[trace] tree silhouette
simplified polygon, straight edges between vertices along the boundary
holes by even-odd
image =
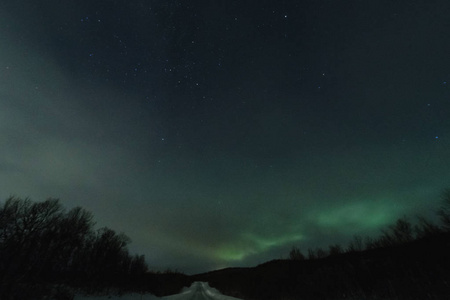
[[[144,256],[131,256],[128,251],[127,246],[130,240],[127,236],[105,227],[96,231],[92,230],[95,224],[91,213],[79,207],[74,208],[66,212],[57,199],[51,199],[41,202],[33,202],[27,198],[23,199],[10,196],[0,208],[0,299],[38,299],[56,292],[67,295],[67,290],[60,288],[60,284],[74,284],[99,288],[111,285],[118,286],[131,285],[131,277],[136,281],[148,271]],[[56,287],[46,291],[46,286],[56,285]]]
[[[54,237],[57,230],[59,222],[62,216],[62,209],[57,199],[50,199],[40,203],[33,203],[28,199],[22,200],[17,198],[11,197],[5,203],[3,207],[0,211],[0,218],[1,234],[0,239],[2,262],[2,275],[12,281],[27,280],[39,276],[43,265],[50,257],[49,253],[58,241]]]
[[[291,250],[289,254],[289,258],[292,260],[304,260],[305,258],[305,256],[301,253],[300,249],[294,246]]]

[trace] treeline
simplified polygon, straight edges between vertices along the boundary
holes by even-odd
[[[87,292],[96,292],[110,288],[123,291],[145,289],[145,278],[148,268],[143,255],[131,255],[126,247],[131,241],[126,235],[117,233],[113,230],[108,228],[94,229],[93,215],[84,209],[79,207],[66,211],[57,199],[51,199],[41,202],[33,202],[28,199],[23,199],[12,197],[4,202],[0,209],[0,299],[39,299],[45,297],[49,299],[73,299],[72,291],[77,288]]]
[[[357,236],[345,247],[334,244],[327,249],[318,248],[310,249],[304,255],[298,247],[293,247],[289,255],[289,259],[271,261],[252,268],[239,268],[227,269],[195,276],[196,280],[208,281],[211,285],[225,294],[248,300],[306,299],[304,300],[372,299],[420,300],[424,299],[449,300],[450,291],[450,190],[443,192],[443,203],[438,212],[441,224],[435,224],[420,217],[415,225],[402,218],[381,232],[381,236],[374,238]]]
[[[316,259],[321,259],[329,256],[333,256],[345,253],[349,253],[401,245],[406,243],[425,238],[438,236],[446,232],[450,232],[450,189],[446,189],[442,194],[442,206],[437,210],[437,214],[440,220],[440,224],[436,224],[418,215],[416,224],[413,225],[406,217],[399,218],[395,223],[382,230],[380,237],[374,238],[369,236],[363,237],[359,235],[355,235],[346,248],[339,244],[330,244],[327,250],[320,247],[314,248],[308,248],[306,256],[298,247],[293,246],[289,254],[289,259],[295,260]]]

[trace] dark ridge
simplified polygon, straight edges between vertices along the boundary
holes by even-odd
[[[415,227],[404,217],[383,231],[379,238],[368,238],[364,250],[361,244],[362,237],[354,237],[347,250],[339,245],[331,245],[328,252],[320,248],[309,250],[308,260],[296,246],[291,251],[288,259],[272,260],[250,268],[227,268],[190,276],[177,272],[156,273],[149,271],[143,255],[131,255],[128,250],[129,238],[125,235],[108,228],[94,229],[93,217],[91,213],[79,207],[66,211],[55,198],[40,202],[11,197],[0,206],[0,299],[13,300],[72,299],[75,292],[90,294],[121,294],[133,292],[153,294],[157,296],[164,296],[178,293],[195,281],[205,281],[225,294],[247,300],[278,300],[303,299],[307,300],[376,299],[414,300],[431,299],[437,300],[450,299],[450,190],[444,193],[444,204],[438,211],[442,225],[438,226],[421,217]]]

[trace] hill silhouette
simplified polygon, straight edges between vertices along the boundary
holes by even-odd
[[[192,276],[193,280],[205,281],[225,294],[244,299],[265,299],[269,300],[284,299],[422,299],[449,299],[450,293],[450,233],[443,233],[438,235],[423,238],[399,245],[356,252],[345,253],[320,259],[306,260],[275,260],[267,262],[252,268],[229,268]]]

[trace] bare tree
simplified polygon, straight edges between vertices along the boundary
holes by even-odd
[[[305,256],[301,253],[300,249],[294,246],[293,246],[289,254],[289,258],[292,260],[304,260],[305,258]]]
[[[387,230],[382,230],[382,235],[380,239],[382,246],[390,246],[404,243],[412,241],[414,239],[413,234],[413,228],[410,222],[404,217],[398,219],[395,224],[390,226]]]
[[[340,254],[344,252],[343,251],[342,246],[338,244],[333,244],[335,245],[330,245],[329,248],[329,255],[331,256],[335,256]]]
[[[308,259],[311,260],[317,259],[316,253],[315,252],[312,248],[308,248]]]
[[[421,216],[417,216],[418,222],[419,223],[415,225],[414,230],[416,234],[416,238],[423,238],[429,236],[433,236],[438,234],[442,231],[440,227],[439,226],[434,224],[428,220]]]

